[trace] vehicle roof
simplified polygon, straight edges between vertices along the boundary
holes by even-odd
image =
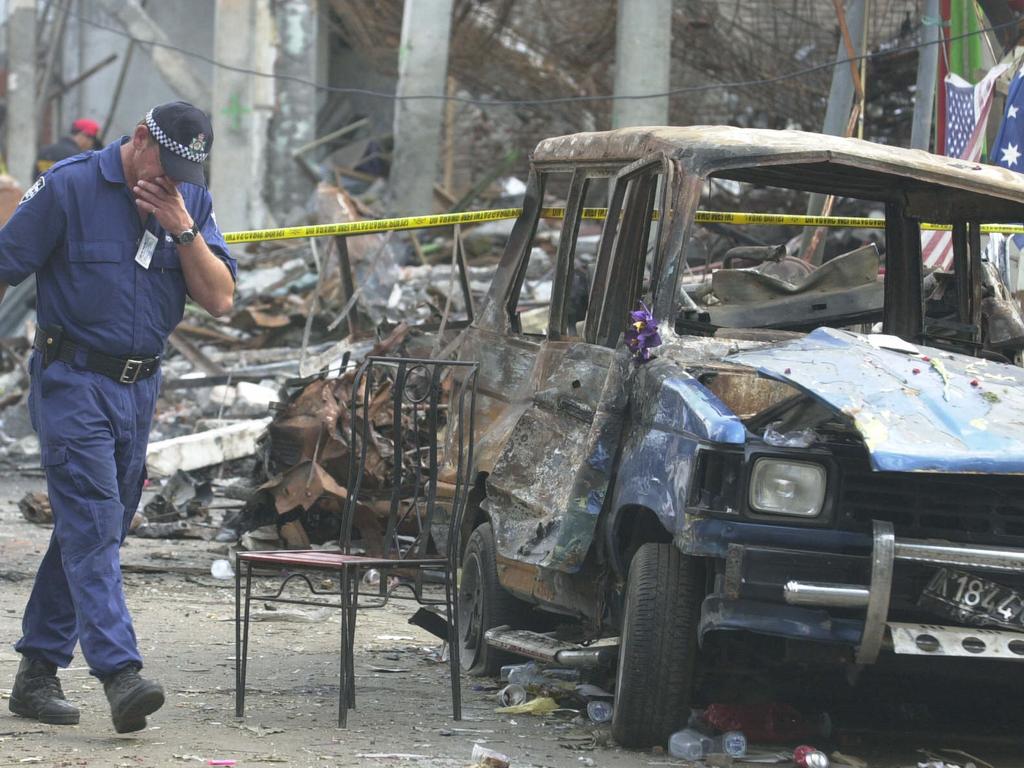
[[[1024,220],[1024,175],[1004,168],[855,139],[801,131],[735,128],[730,126],[691,126],[683,127],[635,127],[603,132],[580,133],[545,139],[538,144],[532,159],[538,164],[633,161],[657,152],[674,157],[692,173],[758,184],[872,200],[905,204],[909,215],[932,221],[979,220],[991,222]]]

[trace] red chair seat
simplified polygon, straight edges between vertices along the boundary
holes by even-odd
[[[314,550],[270,550],[272,551],[238,552],[238,560],[271,565],[288,565],[311,568],[322,568],[326,570],[339,570],[350,565],[356,565],[381,568],[392,567],[403,567],[420,568],[432,565],[445,566],[447,558],[406,559],[384,558],[345,554],[337,552]]]

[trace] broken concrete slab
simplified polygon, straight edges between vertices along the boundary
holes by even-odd
[[[180,470],[188,471],[252,455],[256,450],[256,441],[270,422],[270,417],[245,421],[209,431],[167,439],[150,444],[147,453],[147,468],[150,476],[169,476]]]
[[[257,417],[267,414],[270,408],[270,404],[278,400],[278,394],[277,389],[255,383],[242,381],[232,385],[214,385],[210,391],[210,399],[212,403],[225,406],[232,415],[247,417]]]

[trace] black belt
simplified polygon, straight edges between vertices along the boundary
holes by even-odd
[[[99,373],[123,384],[129,384],[153,376],[159,369],[160,357],[140,358],[122,358],[111,356],[88,349],[67,339],[59,329],[48,330],[37,327],[33,346],[42,353],[45,367],[55,360],[77,365],[76,354],[80,351],[84,353],[84,368]]]

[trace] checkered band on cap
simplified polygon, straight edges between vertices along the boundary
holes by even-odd
[[[205,152],[197,152],[185,145],[179,143],[171,138],[162,130],[153,117],[153,110],[150,110],[145,117],[146,124],[152,136],[156,139],[158,143],[172,152],[187,160],[197,163],[202,163],[206,161],[209,153]]]

